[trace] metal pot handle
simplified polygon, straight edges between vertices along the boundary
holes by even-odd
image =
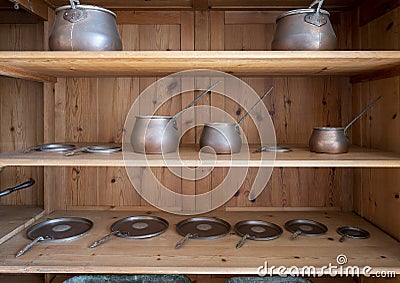
[[[72,9],[76,9],[76,5],[80,5],[80,1],[78,0],[70,0],[70,4]]]
[[[304,21],[315,26],[320,27],[326,24],[327,24],[328,21],[324,15],[320,13],[321,7],[324,1],[325,0],[315,0],[309,7],[310,10],[312,7],[318,3],[318,5],[315,13],[309,13],[304,17]]]
[[[320,10],[324,1],[325,0],[315,0],[308,8],[310,9],[317,4],[318,4],[318,6],[316,12],[319,13],[320,13]]]
[[[81,5],[80,4],[79,0],[70,0],[70,2],[71,8],[66,10],[63,15],[63,18],[71,23],[76,23],[81,21],[87,18],[87,11],[84,9],[79,9],[78,10],[77,5]]]

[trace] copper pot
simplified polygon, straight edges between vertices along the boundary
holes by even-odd
[[[122,51],[122,42],[118,30],[116,22],[116,15],[111,11],[101,7],[89,5],[81,5],[78,0],[70,0],[70,5],[60,7],[55,10],[56,15],[54,25],[49,38],[49,49],[55,51]]]
[[[276,22],[276,28],[271,48],[274,50],[333,50],[336,48],[337,40],[329,18],[330,14],[326,10],[322,10],[321,8],[323,1],[317,0],[310,5],[308,9],[299,9],[286,12],[277,17]],[[311,8],[318,3],[318,7],[315,9]]]
[[[344,153],[348,152],[349,143],[348,136],[347,132],[350,127],[382,97],[380,96],[373,101],[356,117],[345,127],[314,127],[312,134],[310,138],[309,143],[310,151],[318,153],[332,153],[330,154]]]

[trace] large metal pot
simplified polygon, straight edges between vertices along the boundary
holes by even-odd
[[[177,150],[179,142],[179,134],[176,120],[186,111],[198,101],[206,94],[212,90],[219,82],[217,82],[205,91],[182,110],[173,116],[148,116],[138,115],[136,118],[131,137],[131,144],[135,152],[142,153],[160,154],[165,153],[173,152]]]
[[[202,133],[200,137],[200,148],[209,147],[213,149],[217,154],[227,154],[236,153],[240,152],[242,144],[240,129],[240,125],[248,116],[258,103],[262,101],[264,97],[270,94],[274,87],[271,87],[250,109],[238,122],[234,123],[221,122],[217,122],[205,123]]]
[[[310,5],[308,9],[299,9],[286,12],[277,17],[276,22],[276,28],[273,40],[271,46],[272,50],[333,50],[336,48],[337,40],[329,18],[330,14],[325,10],[320,9],[324,0],[317,0]],[[311,8],[318,3],[317,9]]]
[[[64,6],[60,7],[55,10],[56,14],[55,22],[49,38],[49,46],[50,50],[59,51],[122,51],[122,44],[116,23],[116,15],[111,11],[98,6],[86,5],[80,5],[79,1],[75,0],[70,0],[71,5]]]
[[[348,136],[347,132],[350,127],[382,97],[380,96],[373,101],[356,117],[345,127],[314,127],[312,134],[310,138],[309,143],[310,151],[318,153],[328,153],[333,154],[344,153],[348,152],[349,142]]]

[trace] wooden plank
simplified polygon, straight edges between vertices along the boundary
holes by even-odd
[[[349,152],[345,154],[318,154],[310,152],[307,146],[293,145],[289,145],[293,150],[292,152],[282,153],[278,153],[276,159],[274,166],[277,167],[363,167],[386,168],[395,168],[400,167],[400,157],[399,153],[358,147],[354,146],[350,147]],[[125,164],[120,153],[113,153],[108,155],[86,154],[80,154],[73,157],[66,157],[61,154],[38,152],[32,152],[24,155],[20,150],[5,152],[0,154],[0,166],[100,166],[121,167]],[[179,167],[186,166],[193,166],[208,167],[212,165],[214,161],[205,159],[201,163],[198,159],[198,148],[191,146],[181,146],[180,153],[183,163],[176,158],[175,154],[166,154],[165,157],[170,165]],[[260,153],[250,153],[250,160],[247,159],[247,153],[243,152],[236,154],[236,158],[232,161],[230,155],[218,155],[215,166],[219,167],[228,166],[240,167],[248,164],[249,167],[257,167],[270,166],[269,162],[262,162]],[[129,161],[125,165],[135,167],[150,166],[155,167],[159,166],[164,167],[166,164],[160,155],[147,155],[147,162],[142,154],[126,151]],[[76,146],[80,147],[89,144],[87,143],[81,144],[77,143]],[[258,146],[250,146],[250,150],[258,149]]]
[[[192,0],[193,2],[193,9],[199,10],[197,9],[204,10],[209,9],[209,0]]]
[[[180,12],[176,11],[145,11],[116,11],[117,18],[117,24],[139,24],[143,25],[148,24],[152,25],[157,24],[180,24]]]
[[[303,75],[348,75],[382,71],[393,68],[400,63],[400,52],[390,51],[338,51],[314,52],[300,51],[286,52],[276,51],[272,52],[266,51],[166,51],[125,51],[123,52],[79,52],[75,53],[59,52],[0,52],[0,65],[10,68],[17,68],[22,69],[29,73],[47,76],[123,76],[165,74],[194,68],[213,69],[239,74],[254,75]],[[167,45],[161,50],[177,50]],[[200,40],[209,40],[200,33],[196,37],[200,36]]]
[[[174,232],[175,224],[188,217],[159,212],[133,211],[95,211],[61,211],[50,215],[50,218],[76,216],[90,218],[95,224],[90,232],[77,240],[59,243],[42,242],[20,258],[15,259],[15,253],[28,242],[21,232],[8,241],[0,251],[0,272],[25,272],[74,273],[175,273],[196,274],[257,274],[258,266],[262,265],[267,257],[269,264],[276,266],[315,266],[318,271],[322,271],[321,267],[330,263],[335,264],[338,254],[344,253],[349,261],[347,266],[372,266],[371,275],[381,270],[386,271],[392,270],[399,273],[400,259],[400,247],[399,243],[363,219],[353,214],[330,211],[322,212],[303,212],[299,211],[287,212],[227,212],[217,211],[207,215],[224,219],[233,226],[236,222],[246,219],[264,219],[282,225],[290,219],[299,218],[313,219],[327,225],[329,231],[321,237],[300,237],[295,241],[289,240],[290,233],[284,231],[281,237],[273,241],[248,241],[239,251],[234,248],[240,238],[232,233],[223,238],[207,241],[189,240],[179,251],[174,248],[176,242],[183,237]],[[170,228],[163,234],[155,238],[136,240],[132,240],[116,237],[94,250],[87,248],[91,243],[109,232],[109,226],[118,219],[133,215],[151,215],[163,217],[170,223]],[[347,240],[341,244],[336,228],[345,225],[352,225],[367,229],[371,234],[371,238],[364,240]],[[318,245],[318,252],[314,249]],[[324,274],[328,275],[326,269]],[[129,245],[125,244],[129,240]],[[73,257],[74,261],[69,260]]]
[[[57,78],[53,76],[50,76],[44,75],[28,72],[23,69],[15,68],[7,66],[0,66],[0,75],[17,78],[30,80],[34,81],[45,82],[50,82],[55,83],[57,82]]]
[[[0,236],[0,244],[5,242],[12,237],[20,232],[40,218],[44,216],[44,209],[34,206],[20,206],[2,205],[0,208],[0,223],[1,227]]]

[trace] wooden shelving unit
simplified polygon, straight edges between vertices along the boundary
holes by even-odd
[[[24,229],[30,225],[45,214],[44,210],[38,207],[30,206],[13,206],[0,206],[0,228],[1,226],[0,235],[0,244],[5,242],[16,234]]]
[[[15,258],[15,253],[29,242],[22,231],[3,245],[0,251],[0,272],[14,273],[20,272],[77,273],[174,273],[197,274],[257,274],[257,269],[267,261],[270,266],[314,266],[321,272],[321,267],[330,264],[337,265],[336,259],[339,254],[344,254],[349,259],[345,266],[372,266],[371,275],[380,270],[400,272],[400,247],[397,242],[381,231],[361,218],[351,213],[331,212],[230,212],[215,211],[208,215],[219,217],[229,222],[232,226],[238,221],[248,219],[262,219],[283,226],[285,222],[291,219],[302,218],[313,219],[326,224],[329,230],[323,237],[300,237],[295,240],[289,240],[290,233],[285,230],[280,238],[272,241],[249,241],[240,249],[234,248],[240,237],[232,233],[222,238],[214,240],[190,240],[180,249],[176,250],[174,246],[182,237],[175,232],[175,225],[181,220],[188,217],[168,214],[162,212],[130,211],[57,211],[40,220],[51,218],[70,216],[86,217],[94,221],[94,226],[88,234],[74,241],[54,243],[42,242],[20,258]],[[169,221],[170,227],[165,233],[155,238],[136,240],[115,237],[96,249],[88,249],[89,245],[109,232],[110,224],[123,217],[145,214],[157,215]],[[335,229],[344,225],[352,225],[367,229],[371,234],[371,238],[364,240],[355,240],[349,239],[342,243],[338,242],[340,238]]]
[[[187,146],[181,147],[179,154],[173,153],[163,155],[147,155],[136,153],[129,151],[123,154],[121,152],[109,154],[99,154],[81,153],[71,157],[67,157],[59,153],[50,153],[38,152],[22,153],[22,151],[7,152],[0,154],[0,166],[97,166],[120,167],[126,166],[135,167],[151,166],[154,167],[171,166],[180,167],[185,166],[208,167],[213,166],[220,167],[227,166],[240,167],[244,166],[253,167],[362,167],[389,168],[400,168],[400,154],[391,152],[387,152],[352,146],[347,154],[319,154],[310,152],[307,146],[292,146],[293,152],[277,153],[275,162],[272,162],[274,155],[273,153],[251,153],[257,146],[250,146],[250,152],[243,149],[241,152],[233,155],[218,155],[215,161],[212,154],[202,154],[202,160],[199,159],[199,149],[194,146]],[[77,147],[84,146],[77,144]]]
[[[336,75],[349,76],[389,71],[397,67],[400,63],[400,53],[393,51],[294,51],[288,52],[278,51],[132,51],[125,51],[121,52],[0,52],[0,75],[43,81],[55,82],[58,77],[75,76],[91,76],[95,77],[104,76],[149,76],[162,75],[192,69],[211,69],[233,73],[237,75],[300,75],[304,76],[317,75]]]

